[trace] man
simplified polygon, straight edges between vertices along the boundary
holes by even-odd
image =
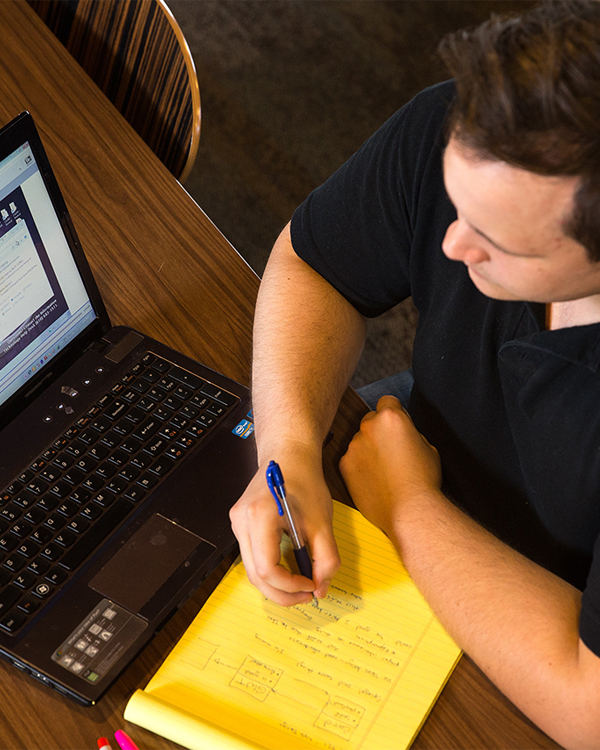
[[[442,53],[456,80],[426,90],[390,119],[355,156],[305,201],[276,243],[262,282],[256,313],[253,390],[260,469],[230,514],[250,580],[268,597],[284,605],[309,601],[313,590],[322,598],[340,563],[331,530],[331,506],[321,467],[321,445],[364,342],[364,316],[377,315],[411,294],[420,314],[413,358],[414,383],[406,411],[393,395],[384,395],[363,421],[339,467],[356,506],[390,537],[419,588],[454,639],[513,702],[556,741],[568,747],[600,747],[600,381],[600,2],[584,1],[548,3],[516,20],[493,19],[472,32],[453,35],[442,43]],[[279,461],[313,558],[313,581],[287,572],[278,562],[282,526],[264,480],[268,460]]]

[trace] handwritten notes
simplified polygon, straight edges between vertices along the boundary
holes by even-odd
[[[269,602],[248,581],[241,561],[235,563],[144,691],[136,691],[128,705],[124,717],[193,750],[255,748],[298,750],[376,750],[409,747],[460,656],[459,649],[441,627],[409,577],[389,540],[355,510],[334,502],[334,530],[343,565],[331,584],[328,596],[317,608],[311,603],[286,609]]]

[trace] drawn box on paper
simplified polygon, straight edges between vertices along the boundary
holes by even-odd
[[[345,739],[349,739],[353,732],[360,722],[364,714],[365,709],[349,701],[342,698],[333,698],[327,702],[323,710],[315,722],[315,727],[331,732]]]
[[[269,693],[275,686],[283,673],[283,670],[270,666],[251,657],[246,657],[243,663],[236,673],[231,682],[230,685],[242,690],[253,697],[261,701],[265,700]]]

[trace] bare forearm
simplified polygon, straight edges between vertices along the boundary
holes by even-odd
[[[579,639],[580,591],[527,559],[482,528],[441,493],[441,469],[437,452],[416,430],[409,416],[394,397],[386,396],[379,400],[377,411],[366,415],[339,466],[356,506],[392,540],[413,579],[446,629],[492,680],[524,713],[557,741],[569,748],[596,748],[600,746],[600,659]]]
[[[496,685],[527,715],[545,731],[566,746],[579,746],[575,734],[580,731],[589,737],[595,729],[585,726],[584,717],[595,714],[592,704],[584,708],[591,697],[582,680],[578,627],[581,597],[579,592],[568,584],[514,551],[472,521],[441,495],[421,498],[411,507],[408,502],[390,534],[414,580],[448,631]]]
[[[321,277],[294,254],[287,227],[276,243],[262,282],[255,315],[252,381],[259,459],[274,446],[293,436],[295,441],[320,446],[332,421],[342,394],[347,385],[362,350],[365,329],[363,317]]]

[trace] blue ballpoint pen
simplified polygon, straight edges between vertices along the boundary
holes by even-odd
[[[287,500],[282,472],[279,466],[276,462],[271,460],[266,471],[266,478],[267,484],[277,504],[278,512],[281,517],[285,515],[288,525],[288,532],[292,543],[294,555],[301,574],[312,581],[312,565],[309,553],[294,519],[291,508]],[[317,599],[313,592],[313,603],[317,605]]]

